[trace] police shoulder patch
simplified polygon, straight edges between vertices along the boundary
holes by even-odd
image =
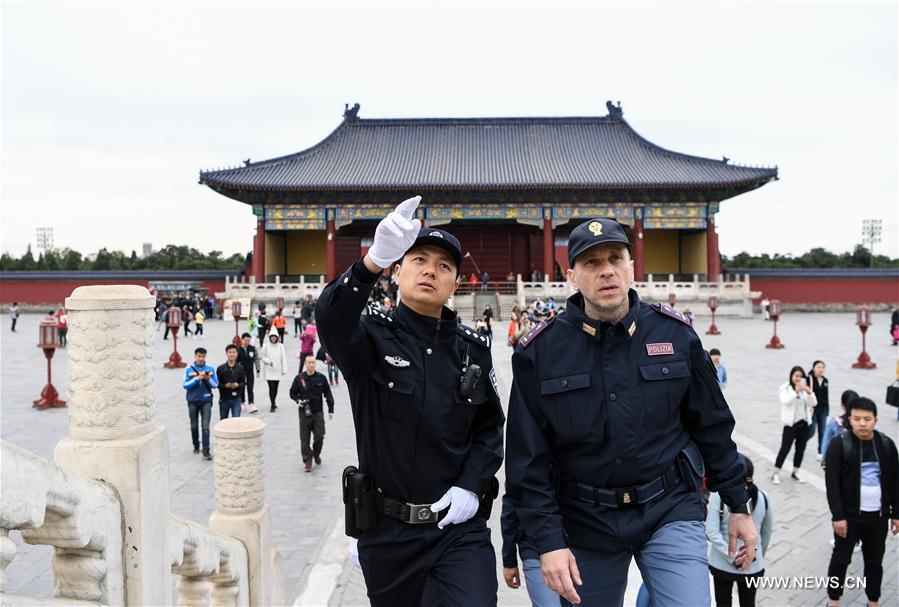
[[[661,303],[655,303],[651,306],[653,310],[662,315],[672,318],[681,322],[692,328],[692,324],[688,318],[680,312],[669,306]]]
[[[367,308],[368,315],[373,321],[386,326],[393,326],[394,321],[391,314],[385,314],[376,308],[374,304],[369,304]]]
[[[458,326],[459,335],[464,339],[472,342],[485,348],[489,349],[491,345],[491,341],[489,336],[480,334],[474,329],[460,323]]]
[[[531,329],[528,333],[519,340],[520,348],[525,348],[531,344],[537,336],[553,323],[556,317],[554,316],[550,316]]]

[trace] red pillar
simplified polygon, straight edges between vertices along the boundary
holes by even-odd
[[[644,274],[644,241],[643,218],[636,218],[634,225],[634,281],[641,282],[645,279]]]
[[[554,242],[552,224],[551,219],[544,218],[543,223],[543,262],[544,274],[548,275],[550,281],[554,280],[555,276],[553,260],[554,260]]]
[[[331,282],[336,276],[336,229],[334,219],[327,220],[326,255],[326,281]]]
[[[715,230],[714,219],[712,216],[707,219],[707,281],[712,282],[717,281],[721,273],[720,260],[718,245],[717,234]]]
[[[252,269],[252,273],[257,283],[265,282],[265,238],[264,219],[257,219],[257,228],[253,243]]]

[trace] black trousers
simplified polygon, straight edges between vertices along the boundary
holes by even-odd
[[[483,518],[477,516],[461,525],[450,525],[441,531],[435,524],[411,525],[380,515],[377,526],[360,534],[358,546],[360,561],[372,607],[422,606],[427,585],[429,605],[439,598],[440,607],[495,607],[497,603],[497,585],[495,552],[490,540],[490,533]]]
[[[325,426],[324,411],[314,413],[310,416],[305,416],[303,407],[298,407],[299,421],[299,430],[301,442],[301,448],[302,460],[305,464],[321,454],[325,432]]]
[[[733,584],[737,584],[738,599],[740,607],[755,607],[756,587],[751,587],[746,580],[753,577],[762,577],[764,574],[764,570],[754,574],[736,574],[719,570],[713,567],[709,566],[710,572],[713,578],[715,601],[717,607],[731,607],[732,603],[732,592]]]
[[[834,534],[835,544],[828,570],[828,577],[839,579],[839,588],[828,587],[829,599],[836,600],[842,596],[847,569],[851,561],[854,547],[860,538],[862,545],[862,554],[864,562],[865,591],[870,602],[878,601],[880,597],[883,572],[882,562],[884,555],[889,519],[878,512],[863,512],[859,515],[847,518],[847,534],[845,539]]]
[[[302,329],[302,319],[300,318],[294,318],[294,328],[295,338],[299,334]]]
[[[241,402],[247,402],[250,404],[254,404],[254,391],[255,377],[253,373],[251,367],[251,371],[246,374],[246,378],[245,391],[241,393]]]
[[[775,468],[782,468],[784,462],[795,440],[795,446],[793,464],[794,468],[800,468],[808,438],[808,423],[804,420],[798,422],[792,426],[784,426],[783,430],[781,447],[776,458]]]
[[[279,380],[267,380],[269,390],[269,394],[270,400],[272,406],[276,406],[276,399],[278,391]]]

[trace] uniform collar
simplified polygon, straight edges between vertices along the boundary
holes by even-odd
[[[621,330],[628,338],[632,337],[636,329],[636,319],[639,309],[640,299],[635,289],[629,289],[628,293],[629,305],[629,311],[623,319],[614,325],[588,317],[584,311],[584,297],[579,291],[568,298],[565,313],[573,324],[588,334],[598,339],[607,330]]]
[[[458,323],[458,318],[455,312],[444,306],[441,315],[440,319],[419,314],[401,302],[397,306],[394,316],[404,329],[416,337],[428,343],[434,343],[456,335]]]

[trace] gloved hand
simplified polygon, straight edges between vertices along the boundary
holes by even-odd
[[[348,552],[348,558],[356,567],[361,568],[358,551],[358,539],[350,537]]]
[[[453,486],[435,503],[430,507],[431,511],[435,513],[441,511],[449,506],[449,510],[446,516],[442,520],[438,522],[438,528],[442,529],[451,524],[460,524],[470,519],[476,514],[479,507],[479,500],[476,494],[468,490],[459,487]]]
[[[381,268],[388,268],[390,264],[400,259],[403,255],[415,241],[421,228],[421,221],[413,217],[422,197],[416,196],[402,202],[378,224],[375,233],[373,243],[368,252],[369,259]]]

